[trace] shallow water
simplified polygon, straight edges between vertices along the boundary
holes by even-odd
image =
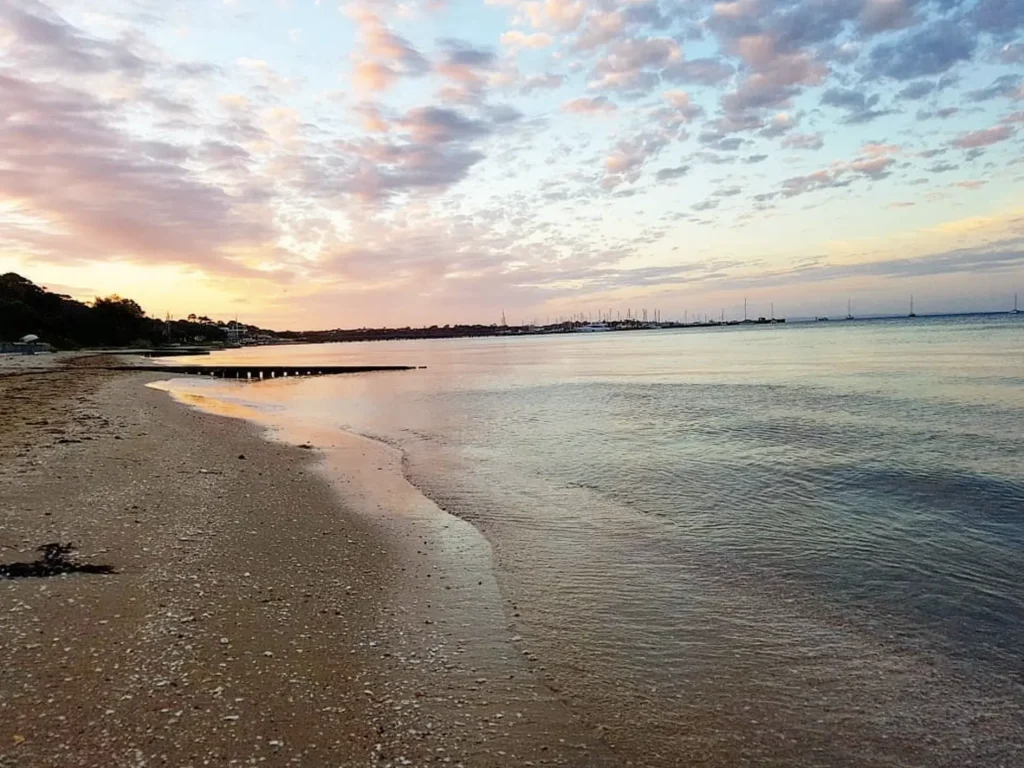
[[[245,383],[180,379],[174,388],[245,405],[293,422],[358,432],[402,448],[408,478],[444,509],[473,523],[490,540],[509,619],[542,660],[546,682],[636,764],[787,765],[1008,765],[1024,763],[1024,676],[1019,653],[1024,644],[1024,445],[1024,319],[993,316],[562,336],[256,348],[218,353],[218,362],[427,364],[421,371]]]

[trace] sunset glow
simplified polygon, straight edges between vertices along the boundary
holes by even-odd
[[[199,312],[282,328],[481,322],[527,322],[566,315],[658,307],[666,318],[699,313],[737,315],[747,298],[754,313],[809,315],[845,311],[848,297],[864,313],[900,310],[913,292],[920,312],[1008,308],[1024,270],[1024,5],[1003,0],[783,0],[590,2],[583,0],[436,2],[281,0],[0,0],[0,267],[81,299],[114,292],[134,297],[153,315]]]

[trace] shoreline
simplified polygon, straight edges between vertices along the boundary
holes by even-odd
[[[198,412],[145,385],[165,376],[95,371],[85,367],[0,378],[4,414],[0,435],[0,563],[32,560],[35,548],[51,542],[75,542],[82,562],[114,566],[116,575],[75,574],[53,578],[0,580],[0,592],[9,608],[0,620],[0,759],[15,765],[138,765],[157,761],[175,765],[259,761],[311,765],[411,765],[624,764],[544,686],[509,631],[493,577],[459,559],[476,551],[464,533],[453,537],[420,494],[409,496],[400,463],[385,470],[355,437],[328,457],[271,439],[250,422]],[[342,485],[325,480],[325,461],[333,461]],[[374,506],[389,506],[389,524],[373,518]]]
[[[375,653],[382,688],[373,698],[378,731],[400,736],[390,747],[403,753],[434,754],[434,761],[478,766],[561,765],[634,765],[634,760],[617,757],[604,739],[604,729],[585,725],[546,680],[547,670],[515,630],[517,612],[510,616],[497,581],[491,545],[474,525],[441,509],[406,477],[403,452],[382,442],[337,428],[323,429],[276,419],[272,414],[221,400],[166,388],[172,398],[200,411],[259,424],[265,439],[307,449],[313,471],[338,494],[346,513],[363,520],[394,562],[391,588],[365,644]]]

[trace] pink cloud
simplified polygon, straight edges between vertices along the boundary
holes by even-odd
[[[902,149],[901,145],[889,144],[885,144],[877,142],[867,142],[860,149],[861,153],[874,157],[891,155],[900,153]]]
[[[894,158],[886,156],[862,156],[850,161],[838,162],[807,175],[792,177],[783,181],[783,194],[789,197],[821,189],[848,187],[852,182],[851,175],[876,179],[881,179],[888,175],[890,166],[895,162]]]
[[[540,33],[526,34],[517,30],[511,30],[502,34],[500,38],[501,44],[507,47],[516,49],[520,48],[541,49],[551,46],[555,40],[551,35],[544,33]]]
[[[562,104],[561,109],[566,112],[578,114],[594,114],[611,112],[617,110],[615,103],[602,96],[602,97],[591,98],[583,97],[571,100]]]
[[[387,121],[383,116],[380,107],[375,103],[364,102],[353,107],[353,111],[360,116],[363,129],[369,133],[385,133],[389,131],[390,127]]]
[[[194,264],[212,272],[239,274],[254,273],[227,255],[236,248],[262,249],[273,237],[272,223],[262,202],[264,193],[246,185],[248,154],[242,149],[218,142],[197,151],[168,142],[137,139],[117,125],[116,115],[107,104],[86,93],[57,85],[0,76],[6,110],[14,119],[0,123],[0,143],[4,148],[5,167],[0,173],[0,198],[16,199],[23,210],[50,223],[46,229],[5,233],[33,251],[49,254],[57,260],[81,258],[123,258],[141,262]],[[235,193],[196,177],[186,166],[193,155],[221,165],[222,172],[235,172],[241,182]]]
[[[1014,135],[1015,131],[1010,125],[1000,125],[991,128],[979,130],[963,134],[950,142],[952,146],[965,149],[984,147],[1003,141]]]
[[[386,65],[376,62],[363,60],[356,63],[353,69],[353,82],[357,89],[369,92],[381,92],[390,89],[398,78],[398,73]]]
[[[355,7],[348,11],[358,26],[360,50],[353,54],[353,82],[358,89],[371,92],[380,92],[390,89],[400,77],[426,74],[430,69],[430,63],[410,42],[391,31],[377,15],[365,8]]]
[[[576,39],[575,46],[577,50],[584,51],[591,50],[608,43],[622,35],[625,29],[625,20],[621,12],[615,11],[596,12],[589,15],[583,28]]]
[[[578,27],[583,18],[587,8],[582,0],[538,0],[524,3],[522,9],[534,28],[552,27],[561,32],[569,32]]]
[[[856,160],[850,163],[848,167],[849,169],[868,176],[878,176],[886,171],[890,165],[895,161],[889,157],[872,157],[872,158]]]
[[[625,180],[632,181],[639,177],[641,169],[645,163],[657,156],[668,143],[667,138],[660,133],[648,133],[638,135],[633,138],[619,141],[605,160],[605,167],[608,174],[622,176]]]
[[[616,42],[610,46],[607,54],[599,61],[596,70],[601,73],[626,73],[648,68],[659,68],[681,58],[681,51],[677,42],[667,38],[648,38],[646,39],[627,39]]]

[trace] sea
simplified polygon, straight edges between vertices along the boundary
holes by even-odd
[[[240,382],[191,378],[172,381],[173,388],[292,422],[364,435],[401,450],[407,479],[443,510],[472,524],[489,543],[495,572],[515,632],[527,639],[543,666],[546,683],[589,725],[606,733],[636,765],[1021,766],[1024,754],[1024,316],[991,315],[461,339],[257,347],[219,352],[201,363],[426,365],[413,371]]]

